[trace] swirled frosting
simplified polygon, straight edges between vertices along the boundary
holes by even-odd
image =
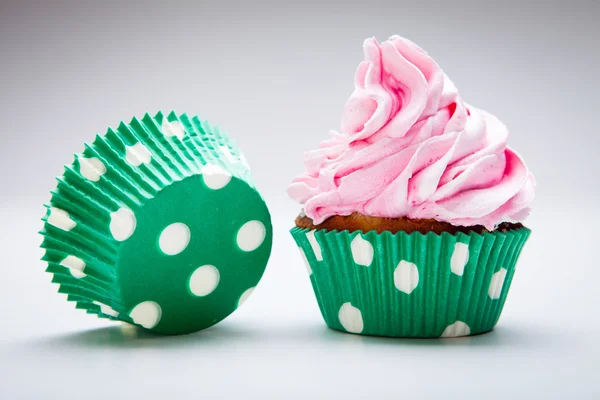
[[[318,149],[305,154],[306,173],[294,179],[288,190],[289,195],[304,206],[304,211],[317,225],[332,215],[348,215],[356,211],[368,216],[387,217],[431,218],[457,225],[482,225],[491,231],[503,221],[520,222],[529,214],[529,206],[534,197],[535,181],[521,157],[507,146],[508,130],[495,116],[464,103],[452,82],[426,52],[407,39],[395,36],[380,44],[373,37],[364,42],[365,60],[359,64],[355,77],[355,89],[344,107],[341,123],[342,133],[332,132],[331,137],[320,144]]]

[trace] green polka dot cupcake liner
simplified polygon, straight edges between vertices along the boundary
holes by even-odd
[[[505,232],[444,234],[427,233],[355,232],[300,229],[296,227],[290,231],[305,261],[320,310],[327,325],[333,329],[351,333],[377,336],[430,338],[468,336],[492,330],[499,320],[515,271],[515,266],[522,248],[531,232],[525,227]]]
[[[133,118],[129,124],[121,122],[116,129],[109,128],[105,135],[96,137],[64,170],[48,204],[42,231],[44,257],[54,281],[77,307],[103,318],[128,322],[163,334],[184,334],[204,329],[226,318],[246,300],[260,280],[269,258],[272,242],[271,218],[267,206],[255,186],[245,157],[232,140],[218,128],[198,118],[172,112],[167,115],[160,112],[154,116],[146,114],[142,119]]]

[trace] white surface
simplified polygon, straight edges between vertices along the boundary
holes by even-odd
[[[496,331],[478,336],[443,340],[410,340],[364,337],[331,331],[322,322],[303,261],[288,231],[293,214],[274,210],[275,247],[264,278],[243,307],[217,326],[196,334],[174,337],[161,337],[101,320],[76,309],[57,291],[39,258],[42,251],[32,251],[41,240],[35,233],[40,227],[39,216],[29,208],[1,210],[1,219],[14,229],[1,231],[3,278],[0,307],[3,317],[0,352],[0,398],[75,399],[85,394],[85,399],[156,398],[207,398],[284,399],[445,398],[499,398],[590,399],[600,396],[597,374],[600,358],[597,286],[600,274],[585,249],[594,249],[596,238],[580,226],[584,211],[562,222],[564,235],[553,235],[553,221],[542,218],[552,211],[560,216],[560,210],[537,210],[530,220],[535,229],[522,254],[504,311]],[[598,226],[600,218],[588,219],[585,226]]]

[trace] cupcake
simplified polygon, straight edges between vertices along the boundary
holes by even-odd
[[[184,334],[204,329],[222,320],[238,308],[250,295],[263,274],[271,251],[272,231],[269,211],[253,182],[244,156],[235,144],[219,129],[195,116],[158,113],[124,123],[96,138],[71,164],[66,166],[48,204],[42,231],[44,257],[54,281],[77,307],[103,318],[125,321],[164,334]]]
[[[307,265],[320,310],[328,326],[337,330],[360,334],[397,337],[451,337],[477,334],[492,330],[499,319],[515,270],[515,263],[531,231],[520,223],[528,216],[536,182],[521,157],[507,146],[508,130],[495,116],[465,103],[452,82],[428,54],[409,40],[395,36],[380,44],[373,38],[364,41],[364,60],[358,67],[355,77],[355,89],[346,104],[341,118],[341,133],[334,132],[314,150],[305,154],[306,172],[292,181],[288,194],[304,207],[291,232]]]

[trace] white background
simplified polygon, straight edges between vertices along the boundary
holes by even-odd
[[[582,1],[563,5],[546,2],[544,6],[505,2],[377,2],[371,1],[341,6],[324,2],[299,4],[211,2],[123,5],[103,3],[18,2],[0,3],[0,119],[1,123],[0,176],[2,180],[0,216],[0,399],[214,398],[275,399],[340,398],[599,398],[600,388],[597,377],[600,360],[598,309],[599,266],[597,260],[596,227],[600,225],[598,210],[597,133],[599,38],[598,3]],[[327,330],[322,320],[303,264],[288,230],[300,208],[284,195],[287,183],[302,170],[302,154],[326,137],[328,129],[338,127],[341,110],[352,89],[354,70],[362,58],[361,41],[372,34],[382,40],[395,33],[408,37],[426,49],[448,73],[468,102],[497,114],[511,129],[510,145],[523,155],[539,182],[534,212],[526,224],[534,231],[524,249],[502,317],[494,332],[474,337],[448,340],[413,340],[360,337]],[[93,135],[127,118],[160,109],[192,113],[221,125],[244,148],[258,186],[271,209],[274,227],[274,249],[264,278],[244,307],[217,326],[191,336],[161,337],[100,320],[76,309],[57,293],[41,261],[39,229],[53,179]]]

